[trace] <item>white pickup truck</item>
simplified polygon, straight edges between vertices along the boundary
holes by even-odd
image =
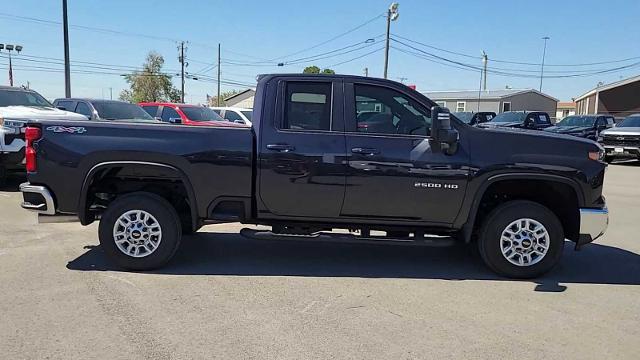
[[[9,171],[24,171],[24,151],[25,147],[24,134],[24,126],[27,121],[34,120],[88,120],[85,116],[75,113],[61,110],[56,108],[42,96],[33,90],[15,87],[0,86],[0,185],[4,182]]]

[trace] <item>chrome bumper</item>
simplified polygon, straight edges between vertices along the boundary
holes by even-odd
[[[21,204],[22,208],[27,210],[46,215],[56,215],[56,210],[54,200],[49,190],[44,186],[31,185],[30,183],[22,183],[19,188],[23,195],[24,200]]]
[[[582,208],[579,210],[580,216],[580,237],[578,245],[586,244],[595,240],[604,234],[608,226],[609,219],[607,206],[601,209],[591,208]]]

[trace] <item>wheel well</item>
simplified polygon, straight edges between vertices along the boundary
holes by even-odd
[[[579,207],[577,195],[574,189],[569,185],[561,182],[542,180],[512,179],[514,180],[504,180],[493,183],[485,190],[476,213],[474,224],[474,232],[480,227],[483,222],[485,217],[497,206],[507,201],[516,200],[527,200],[539,203],[550,209],[559,219],[564,229],[565,237],[576,242],[579,236]]]
[[[158,174],[146,173],[147,177],[138,169],[136,170],[127,169],[127,166],[117,166],[97,170],[85,184],[86,192],[86,198],[83,205],[85,222],[89,223],[100,216],[113,200],[123,195],[136,192],[145,192],[155,194],[166,200],[174,207],[180,218],[184,228],[192,228],[196,230],[198,226],[197,215],[194,210],[195,206],[191,202],[187,187],[179,176],[157,176]],[[131,172],[135,171],[135,177]]]

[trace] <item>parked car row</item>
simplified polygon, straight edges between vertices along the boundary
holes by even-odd
[[[122,101],[81,98],[60,98],[51,103],[35,91],[19,87],[11,87],[1,86],[0,91],[0,184],[4,181],[8,171],[24,171],[25,163],[25,125],[27,121],[51,120],[131,122],[166,123],[196,126],[241,127],[251,126],[251,109],[233,108],[211,108],[198,105],[178,104],[162,102],[149,102],[134,104]],[[73,131],[73,129],[60,127],[57,131]]]

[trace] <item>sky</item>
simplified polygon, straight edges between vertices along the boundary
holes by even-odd
[[[72,97],[115,98],[128,86],[121,75],[142,66],[148,51],[156,51],[165,57],[165,73],[178,74],[178,41],[186,41],[187,71],[199,79],[186,79],[185,100],[191,103],[205,103],[207,94],[216,95],[217,47],[221,43],[223,90],[242,89],[255,85],[256,74],[282,72],[295,73],[310,65],[334,69],[337,73],[363,75],[366,67],[370,76],[383,77],[385,15],[389,0],[262,1],[68,0],[69,14]],[[540,88],[539,74],[544,44],[542,37],[548,36],[545,60],[545,74],[554,77],[543,79],[543,92],[564,101],[583,94],[601,82],[607,83],[640,74],[640,0],[590,0],[535,1],[501,0],[440,2],[415,0],[399,0],[399,18],[391,24],[392,37],[388,69],[390,79],[416,85],[419,91],[478,89],[480,82],[481,52],[486,51],[488,60],[487,89]],[[62,0],[7,0],[0,9],[0,43],[23,45],[22,55],[13,59],[15,85],[27,85],[51,100],[64,96],[62,10]],[[8,85],[8,61],[6,52],[0,52],[0,82]],[[173,77],[173,83],[179,88],[179,77]]]

